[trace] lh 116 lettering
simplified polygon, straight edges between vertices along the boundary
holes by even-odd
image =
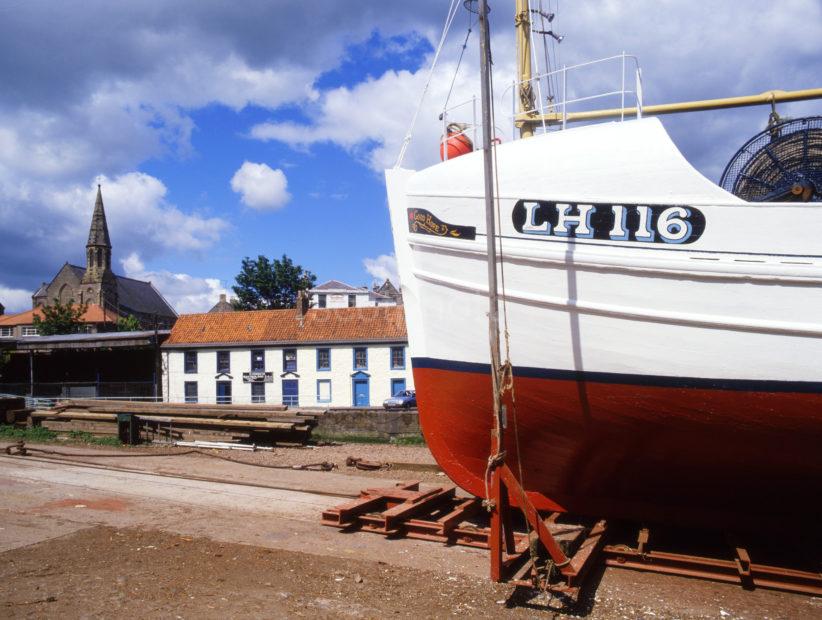
[[[523,235],[625,241],[644,243],[690,244],[697,240],[703,234],[706,224],[705,215],[696,207],[681,205],[656,205],[564,202],[552,201],[520,200],[513,206],[512,219],[515,230]]]

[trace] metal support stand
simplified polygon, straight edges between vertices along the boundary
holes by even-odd
[[[495,509],[490,513],[491,527],[483,527],[480,522],[484,512],[481,499],[458,497],[454,486],[419,490],[419,482],[407,482],[394,487],[362,490],[358,499],[323,511],[321,524],[348,530],[359,530],[382,534],[391,537],[406,537],[491,550],[492,578],[497,581],[507,581],[516,585],[535,586],[575,595],[585,572],[596,558],[605,530],[605,521],[599,521],[591,528],[576,524],[557,523],[557,513],[543,519],[530,503],[524,512],[532,525],[533,537],[512,528],[508,490],[514,488],[515,478],[502,466],[496,480]],[[544,562],[537,566],[530,563],[531,549],[539,541],[549,552],[552,562],[560,568],[564,583],[550,583],[551,571],[542,570]],[[566,557],[565,552],[572,553],[571,558]]]
[[[491,578],[495,581],[556,592],[575,600],[591,566],[603,563],[608,566],[714,580],[741,585],[747,589],[768,588],[822,596],[822,577],[819,573],[757,563],[753,561],[747,548],[738,544],[733,545],[733,559],[722,559],[650,550],[651,531],[645,527],[639,530],[636,546],[605,544],[606,522],[602,520],[586,524],[560,522],[568,517],[559,513],[541,515],[522,491],[515,477],[505,464],[500,464],[491,471],[490,501],[456,496],[456,487],[450,486],[420,490],[418,482],[405,482],[394,487],[364,489],[356,500],[325,510],[322,515],[322,524],[350,531],[358,530],[376,533],[393,538],[405,537],[490,550],[491,557]],[[516,510],[521,510],[530,527],[530,535],[514,528]],[[510,498],[516,499],[518,506],[511,506]],[[484,527],[490,517],[490,527]]]
[[[564,592],[575,596],[588,570],[593,563],[602,545],[607,523],[602,519],[592,527],[585,538],[574,541],[581,544],[575,548],[568,539],[558,536],[554,519],[543,519],[508,466],[503,463],[493,468],[491,477],[490,508],[491,523],[489,539],[491,554],[491,580],[498,582],[504,581],[520,585]],[[517,552],[514,542],[514,531],[512,526],[510,496],[515,498],[532,532],[528,554],[529,564],[517,571],[517,567],[522,565],[523,554]],[[541,561],[535,562],[536,557],[542,559],[546,552],[550,561],[548,565],[556,569],[563,583],[551,583],[551,571],[543,569]],[[537,542],[542,545],[542,549],[537,548]]]
[[[822,573],[813,572],[757,563],[752,560],[747,549],[742,546],[732,546],[733,559],[725,559],[649,550],[650,531],[644,527],[639,533],[636,549],[623,545],[607,545],[601,550],[607,566],[712,580],[741,585],[744,589],[766,588],[822,596]]]

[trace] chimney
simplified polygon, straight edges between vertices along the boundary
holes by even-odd
[[[224,303],[227,301],[226,298],[226,294],[224,293],[219,295],[219,301]]]
[[[305,290],[300,290],[297,295],[296,304],[296,317],[299,321],[302,328],[305,316],[310,306],[310,298],[308,292]]]

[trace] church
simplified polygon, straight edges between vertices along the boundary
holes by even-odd
[[[100,186],[99,185],[85,254],[86,267],[65,263],[50,283],[44,283],[32,296],[33,308],[50,304],[56,299],[65,304],[70,301],[99,307],[102,311],[102,316],[110,318],[115,324],[118,317],[135,316],[143,329],[169,329],[177,319],[177,314],[151,283],[116,275],[112,270],[112,250]]]

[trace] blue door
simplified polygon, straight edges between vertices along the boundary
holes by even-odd
[[[217,404],[231,404],[232,400],[232,391],[231,389],[232,385],[230,381],[216,381],[216,393],[217,397],[216,400]]]
[[[356,407],[369,407],[369,382],[367,378],[355,378],[353,381],[353,390],[354,394],[353,405]]]
[[[282,382],[283,404],[287,406],[299,406],[298,391],[298,380],[294,379],[283,379]]]
[[[391,396],[397,395],[400,392],[405,391],[406,387],[406,383],[405,379],[391,379]]]

